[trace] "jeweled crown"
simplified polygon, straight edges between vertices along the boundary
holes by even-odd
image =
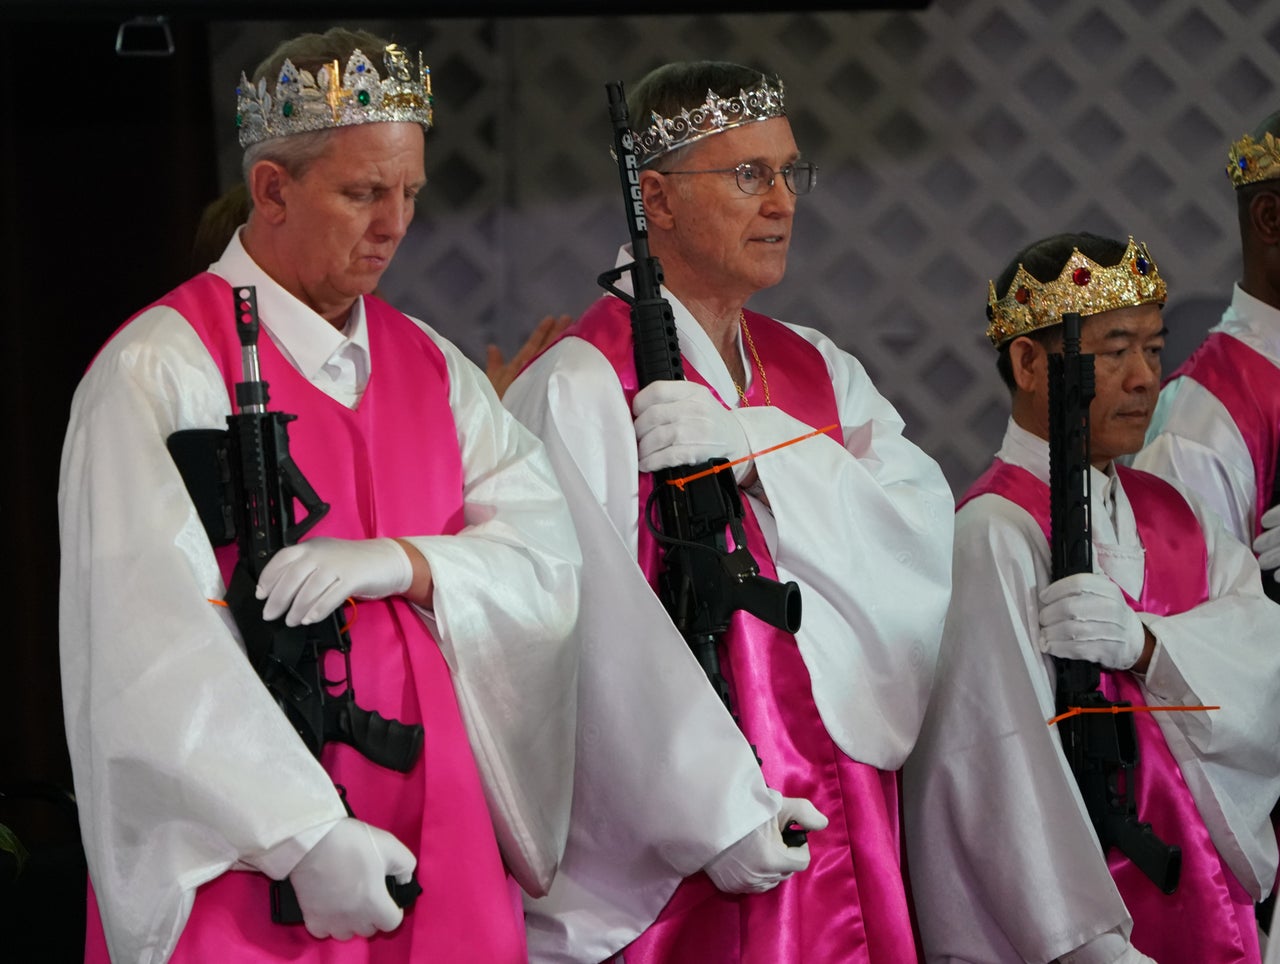
[[[1270,132],[1264,134],[1261,141],[1255,141],[1251,135],[1247,134],[1232,144],[1228,154],[1229,162],[1226,168],[1226,172],[1235,187],[1280,178],[1280,144]]]
[[[383,54],[386,77],[382,78],[370,60],[359,50],[354,50],[340,74],[338,60],[320,67],[316,74],[296,68],[290,60],[285,59],[273,92],[269,94],[265,77],[254,86],[242,72],[237,91],[237,122],[240,146],[246,147],[270,138],[375,122],[407,121],[431,128],[433,101],[429,70],[419,53],[416,67],[402,49],[390,43]]]
[[[1075,249],[1058,277],[1050,282],[1040,282],[1020,264],[1005,296],[997,298],[994,282],[989,282],[987,335],[997,349],[1009,340],[1036,330],[1060,324],[1064,313],[1073,312],[1085,317],[1120,308],[1150,303],[1165,303],[1168,289],[1144,243],[1136,243],[1131,236],[1123,256],[1115,266],[1103,267]]]
[[[667,119],[652,111],[650,126],[634,133],[639,165],[643,167],[658,157],[708,137],[749,123],[785,116],[784,101],[784,85],[779,78],[772,82],[762,74],[760,83],[750,89],[740,89],[736,96],[722,97],[709,89],[704,103],[692,109],[682,109],[679,114]]]

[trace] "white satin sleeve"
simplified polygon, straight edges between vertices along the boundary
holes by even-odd
[[[194,331],[175,311],[161,307],[144,313],[106,345],[76,390],[63,449],[58,497],[61,540],[59,621],[64,713],[85,850],[112,957],[123,961],[167,960],[191,909],[195,888],[242,862],[277,878],[287,875],[309,845],[345,812],[328,775],[299,739],[250,667],[229,615],[208,601],[224,596],[224,585],[210,545],[164,442],[174,430],[224,427],[230,404],[222,378]]]
[[[1131,460],[1134,467],[1180,482],[1197,495],[1240,541],[1251,544],[1254,536],[1257,503],[1256,482],[1252,460],[1243,436],[1221,401],[1196,381],[1180,376],[1163,387],[1147,435],[1147,445]]]
[[[459,706],[481,774],[504,859],[521,886],[534,895],[547,892],[567,839],[573,772],[578,650],[573,630],[578,615],[580,554],[571,515],[542,444],[501,405],[486,376],[446,339],[419,323],[445,355],[449,375],[450,399],[464,470],[464,528],[455,535],[405,536],[428,559],[434,584],[433,611],[424,615],[451,670]]]
[[[526,901],[526,921],[532,962],[594,962],[606,959],[641,933],[657,916],[681,880],[777,812],[754,756],[636,564],[638,470],[633,422],[612,367],[592,345],[573,337],[558,342],[523,372],[508,389],[502,401],[542,439],[571,506],[584,556],[582,607],[576,635],[583,647],[579,687],[579,720],[571,829],[564,859],[547,898]]]
[[[935,685],[920,735],[903,771],[904,817],[911,884],[927,961],[1048,962],[1077,951],[1107,933],[1128,937],[1132,922],[1110,875],[1055,730],[1046,724],[1055,707],[1049,665],[1035,643],[1039,625],[1038,586],[1047,582],[1048,548],[1038,524],[1022,508],[989,493],[967,503],[956,515],[953,595],[943,635]]]
[[[1269,893],[1277,873],[1277,845],[1269,814],[1280,793],[1280,646],[1276,645],[1277,608],[1263,593],[1257,562],[1250,549],[1226,531],[1215,513],[1180,486],[1200,522],[1208,552],[1209,600],[1186,612],[1166,617],[1139,614],[1158,643],[1142,687],[1150,705],[1219,705],[1214,711],[1159,713],[1154,715],[1184,776],[1217,849],[1240,882],[1257,901]]]
[[[764,455],[755,462],[764,499],[753,497],[753,506],[770,545],[781,580],[795,580],[800,587],[803,613],[797,640],[812,680],[815,702],[831,736],[850,758],[884,769],[898,769],[914,743],[927,702],[950,592],[954,500],[938,464],[903,436],[903,420],[874,386],[860,363],[814,329],[788,326],[812,343],[823,355],[834,389],[844,446],[823,435]],[[810,432],[810,427],[775,407],[745,407],[734,410],[755,452]]]

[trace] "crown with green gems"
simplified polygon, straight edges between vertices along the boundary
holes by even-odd
[[[1226,168],[1226,172],[1235,187],[1280,178],[1280,144],[1270,132],[1263,134],[1261,141],[1255,141],[1252,136],[1247,134],[1231,145],[1228,154],[1229,162]]]
[[[417,123],[428,129],[432,126],[433,101],[429,67],[423,64],[421,52],[416,67],[402,49],[391,43],[384,50],[385,79],[360,50],[354,50],[341,73],[337,59],[320,67],[314,76],[285,59],[272,94],[268,92],[265,77],[255,87],[242,72],[237,91],[237,124],[241,148],[272,138],[367,123],[403,121]]]
[[[1116,309],[1151,303],[1163,304],[1167,298],[1167,287],[1144,243],[1136,243],[1131,235],[1124,255],[1115,266],[1103,267],[1075,248],[1059,276],[1051,282],[1040,282],[1020,264],[1005,296],[997,298],[994,282],[989,282],[988,319],[987,335],[995,347],[1029,332],[1061,323],[1063,314],[1073,312],[1085,317]]]
[[[692,109],[685,109],[668,119],[652,111],[650,125],[641,131],[633,132],[639,163],[642,167],[662,155],[694,143],[706,137],[754,122],[785,116],[784,101],[784,86],[780,79],[770,80],[762,74],[760,83],[748,90],[742,88],[736,96],[722,97],[709,89],[704,103]]]

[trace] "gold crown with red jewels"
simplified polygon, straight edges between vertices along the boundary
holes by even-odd
[[[783,82],[777,78],[772,81],[762,74],[759,84],[749,89],[740,89],[738,95],[723,97],[708,89],[705,102],[692,109],[683,109],[668,119],[652,111],[649,126],[633,133],[639,163],[642,167],[658,157],[708,137],[749,123],[785,116]]]
[[[1247,134],[1232,144],[1228,153],[1229,162],[1226,168],[1226,172],[1235,187],[1280,178],[1280,142],[1269,132],[1264,134],[1260,141],[1256,141],[1251,135]]]
[[[1012,338],[1061,323],[1063,314],[1073,312],[1085,317],[1120,308],[1150,303],[1164,303],[1167,298],[1167,286],[1144,243],[1137,243],[1131,235],[1125,253],[1116,265],[1103,267],[1075,249],[1057,278],[1048,282],[1040,282],[1020,264],[1005,296],[997,298],[994,282],[989,282],[987,335],[997,349]]]
[[[242,72],[237,90],[237,124],[241,148],[272,138],[374,122],[403,121],[417,123],[427,130],[432,126],[433,104],[429,66],[424,65],[420,51],[416,67],[402,48],[390,43],[383,53],[385,77],[381,76],[370,60],[359,49],[353,51],[342,71],[337,60],[320,67],[315,74],[296,68],[290,60],[284,60],[273,92],[268,92],[266,78],[253,85]]]

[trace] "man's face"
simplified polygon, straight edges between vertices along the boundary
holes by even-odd
[[[744,301],[754,292],[777,284],[784,276],[796,199],[778,173],[771,189],[761,195],[747,195],[739,187],[733,174],[667,174],[673,224],[672,251],[663,253],[664,267],[673,256],[703,277],[714,295]],[[777,171],[799,159],[799,152],[786,118],[771,118],[705,138],[677,165],[679,170],[729,169],[746,162],[760,162]]]
[[[1095,395],[1090,407],[1090,459],[1099,469],[1118,456],[1139,452],[1158,397],[1165,332],[1158,305],[1150,304],[1112,310],[1084,318],[1081,328],[1081,353],[1094,355]],[[1019,388],[1014,398],[1015,421],[1042,438],[1049,438],[1048,354],[1062,351],[1061,339],[1044,343],[1023,336],[1010,347]]]
[[[1081,352],[1094,354],[1095,397],[1090,407],[1091,433],[1091,461],[1097,465],[1140,450],[1158,397],[1161,373],[1161,354],[1166,337],[1159,306],[1148,304],[1117,309],[1085,318],[1081,331]]]
[[[344,315],[357,297],[373,292],[406,232],[414,212],[414,199],[425,182],[423,162],[423,130],[414,123],[384,122],[335,129],[323,154],[297,179],[286,177],[281,185],[285,214],[278,253],[282,273],[281,284],[320,314],[331,319]]]

